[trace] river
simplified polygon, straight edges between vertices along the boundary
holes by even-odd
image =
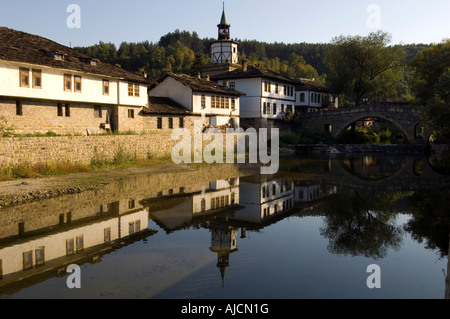
[[[450,267],[448,260],[450,233],[450,177],[442,162],[422,156],[389,156],[373,155],[342,157],[336,155],[331,158],[305,157],[282,158],[279,172],[272,176],[259,175],[259,171],[237,170],[214,176],[210,174],[169,176],[164,182],[149,176],[133,177],[107,186],[103,189],[59,197],[2,209],[0,219],[0,296],[5,299],[105,298],[174,299],[438,299],[450,298],[446,281]]]

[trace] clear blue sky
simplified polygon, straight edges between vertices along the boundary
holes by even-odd
[[[114,43],[118,45],[123,42],[159,41],[160,37],[177,29],[197,32],[200,38],[209,37],[217,38],[217,24],[219,23],[224,1],[228,21],[231,25],[231,34],[232,38],[273,42],[296,43],[300,42],[327,43],[338,35],[364,35],[377,30],[376,25],[367,24],[368,19],[379,24],[379,29],[391,33],[394,43],[426,43],[437,42],[450,37],[450,23],[448,17],[450,13],[450,0],[444,0],[368,0],[318,0],[314,1],[292,0],[138,0],[126,1],[106,0],[0,0],[0,25],[46,37],[62,44],[76,46],[89,46],[101,41]],[[80,8],[80,28],[69,28],[66,22],[71,13],[66,10],[70,4],[77,4]],[[368,11],[371,4],[376,4],[377,11]]]

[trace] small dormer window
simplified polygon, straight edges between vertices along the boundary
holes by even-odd
[[[64,59],[64,55],[61,53],[55,53],[54,55],[54,59],[59,61],[63,61]]]
[[[93,66],[97,66],[97,60],[90,58],[79,58],[79,60],[80,62],[88,64]]]
[[[61,52],[53,51],[46,51],[45,54],[55,60],[60,61],[64,61],[65,59],[65,54]]]

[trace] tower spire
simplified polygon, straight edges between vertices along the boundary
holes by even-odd
[[[225,5],[223,2],[223,10],[220,23],[218,26],[219,30],[219,34],[218,39],[221,40],[230,40],[230,23],[229,25],[226,18],[225,9]]]

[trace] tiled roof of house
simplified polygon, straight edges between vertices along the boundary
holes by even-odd
[[[237,96],[243,96],[247,94],[231,89],[227,89],[215,82],[204,79],[197,77],[190,76],[185,74],[176,74],[169,72],[158,82],[164,81],[167,77],[171,77],[178,81],[184,85],[190,87],[193,91],[198,92],[202,92],[207,93],[228,95]]]
[[[181,105],[169,98],[165,97],[149,97],[148,107],[144,107],[142,111],[144,114],[155,115],[161,114],[161,115],[165,114],[178,115],[191,115],[192,113]]]
[[[117,78],[140,83],[150,83],[147,79],[118,67],[101,61],[92,57],[43,37],[19,31],[4,27],[0,27],[0,60],[12,61],[22,63],[26,63],[86,73]],[[54,58],[55,53],[60,56],[65,57],[61,60]]]
[[[216,81],[221,80],[225,80],[245,78],[265,78],[294,84],[294,80],[271,71],[252,66],[247,66],[246,71],[241,68],[232,71],[217,75],[211,77],[212,80]]]
[[[315,81],[314,79],[309,79],[301,78],[295,81],[297,82],[296,86],[296,91],[307,91],[312,90],[320,92],[328,92],[328,89],[323,85]]]

